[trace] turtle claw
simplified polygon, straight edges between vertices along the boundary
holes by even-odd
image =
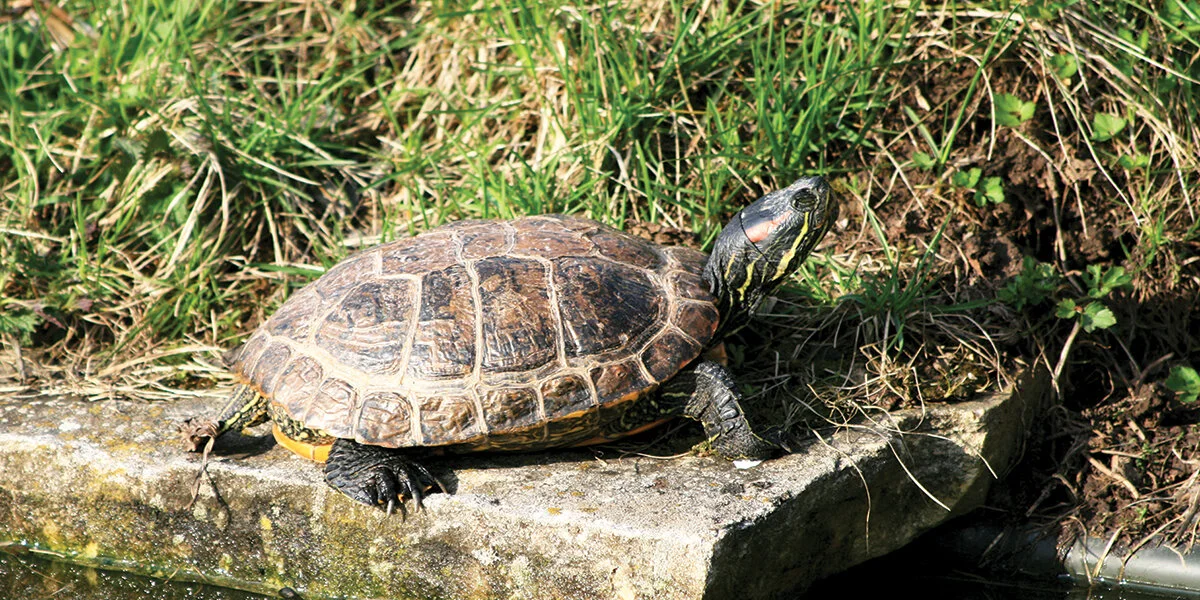
[[[375,468],[370,479],[372,481],[366,491],[375,505],[393,504],[398,497],[403,494],[403,490],[399,489],[395,476],[385,466],[381,466]]]
[[[406,518],[407,512],[404,502],[404,496],[411,496],[418,509],[424,509],[421,502],[422,498],[416,483],[406,472],[406,478],[400,478],[396,472],[386,466],[381,466],[375,472],[375,485],[372,493],[375,497],[374,505],[379,507],[389,516],[393,515],[399,506],[402,518]]]

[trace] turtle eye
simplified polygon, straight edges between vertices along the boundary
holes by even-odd
[[[811,211],[819,207],[821,203],[829,194],[829,185],[818,176],[798,179],[788,190],[790,194],[789,201],[793,208],[804,211]]]
[[[810,190],[807,189],[796,192],[792,197],[792,207],[803,210],[808,210],[814,208],[817,201],[817,196]]]

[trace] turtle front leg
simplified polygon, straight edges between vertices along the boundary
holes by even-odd
[[[248,385],[237,385],[215,420],[197,420],[193,418],[186,419],[180,426],[188,451],[195,452],[201,451],[209,441],[231,430],[237,430],[258,425],[265,422],[269,419],[268,409],[269,401]]]
[[[333,444],[325,468],[325,478],[328,485],[357,502],[384,509],[390,516],[398,503],[403,511],[403,496],[410,496],[418,508],[422,508],[422,501],[425,491],[435,486],[444,493],[446,488],[426,468],[410,459],[400,450],[362,444],[346,439],[336,439]]]
[[[682,415],[700,422],[713,449],[724,458],[732,460],[743,459],[766,459],[778,453],[780,448],[755,434],[746,418],[740,403],[742,396],[737,390],[734,380],[724,367],[715,362],[702,361],[689,371],[682,372],[664,386],[662,393],[664,398],[671,398],[682,404]]]

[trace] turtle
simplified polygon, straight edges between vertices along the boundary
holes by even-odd
[[[224,433],[272,421],[275,440],[300,455],[323,463],[326,483],[353,500],[391,512],[410,498],[420,508],[423,495],[441,484],[421,463],[431,455],[485,451],[527,451],[597,444],[638,433],[680,415],[700,422],[715,454],[728,459],[767,459],[781,448],[756,434],[748,424],[734,378],[712,353],[724,337],[745,325],[760,302],[802,263],[836,218],[837,208],[827,181],[814,175],[767,194],[739,211],[717,236],[710,255],[685,247],[661,246],[580,216],[544,215],[497,221],[463,220],[357,252],[291,296],[241,346],[226,356],[237,383],[215,420],[188,420],[183,427],[190,451],[198,451]]]

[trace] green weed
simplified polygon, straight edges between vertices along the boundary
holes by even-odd
[[[1179,401],[1186,404],[1193,403],[1200,397],[1200,376],[1195,369],[1189,366],[1177,366],[1172,368],[1165,382],[1166,386],[1177,394]]]

